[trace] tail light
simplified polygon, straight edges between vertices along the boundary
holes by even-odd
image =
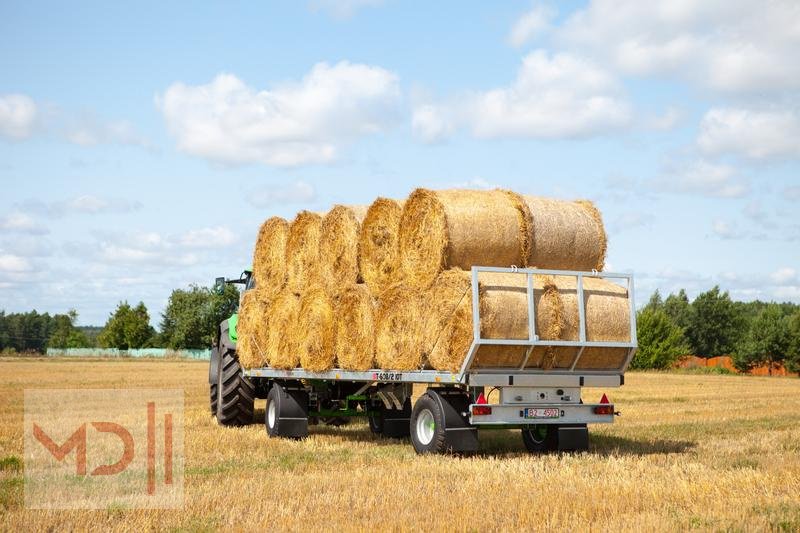
[[[598,405],[593,408],[594,414],[599,415],[614,415],[614,408],[612,404],[601,404],[603,405]]]
[[[472,405],[472,415],[492,415],[492,407],[484,405]]]

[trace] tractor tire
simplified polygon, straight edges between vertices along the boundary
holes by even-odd
[[[528,452],[533,453],[546,453],[553,452],[558,450],[558,425],[540,424],[526,427],[522,429],[522,436],[523,442]]]
[[[217,412],[218,398],[218,384],[219,362],[219,350],[217,346],[213,346],[212,348],[209,366],[209,376],[210,398],[210,409],[212,416],[216,416]]]
[[[243,426],[253,423],[254,409],[255,387],[249,378],[245,377],[239,364],[234,351],[223,347],[220,352],[218,379],[217,422],[224,426]]]

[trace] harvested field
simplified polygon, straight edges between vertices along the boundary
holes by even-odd
[[[408,442],[383,439],[370,434],[364,422],[338,428],[315,425],[306,441],[268,439],[261,422],[239,429],[218,427],[208,413],[207,366],[200,362],[162,361],[4,360],[0,361],[4,378],[0,388],[0,528],[4,530],[155,530],[275,529],[356,531],[370,529],[429,530],[594,530],[598,531],[753,530],[795,531],[800,529],[800,436],[797,414],[800,409],[800,379],[629,372],[624,388],[605,390],[623,413],[614,425],[592,426],[589,452],[581,454],[528,455],[516,431],[482,431],[482,453],[472,457],[416,456]],[[22,435],[23,388],[111,387],[183,388],[185,392],[185,507],[180,510],[146,511],[115,508],[93,511],[28,511],[23,508]],[[447,513],[431,512],[433,495],[447,494]],[[586,389],[584,398],[597,399],[602,391]],[[263,403],[257,402],[257,416],[263,417]]]

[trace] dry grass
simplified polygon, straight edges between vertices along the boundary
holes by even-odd
[[[799,379],[630,373],[623,389],[607,391],[623,414],[612,426],[593,426],[589,453],[540,456],[525,454],[517,431],[481,432],[482,453],[472,457],[417,457],[408,443],[373,437],[363,422],[341,428],[313,427],[306,441],[269,440],[261,423],[239,429],[219,428],[207,413],[206,364],[174,361],[128,361],[4,360],[0,400],[0,529],[7,530],[212,530],[216,529],[365,530],[551,530],[592,531],[759,530],[796,531],[800,526],[800,383]],[[23,508],[22,455],[22,390],[33,386],[43,388],[84,387],[176,387],[186,389],[186,434],[185,509],[172,511],[145,511],[114,508],[98,511],[27,511]],[[601,391],[587,390],[584,397],[595,400]],[[257,416],[263,416],[263,402],[258,402]]]

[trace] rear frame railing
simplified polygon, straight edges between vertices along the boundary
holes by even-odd
[[[579,348],[568,371],[574,372],[586,348],[597,347],[626,348],[628,353],[623,366],[619,369],[607,370],[592,370],[592,372],[611,374],[622,374],[628,367],[637,347],[635,304],[633,274],[618,273],[536,269],[530,268],[472,266],[471,273],[472,307],[473,327],[473,341],[458,374],[463,378],[467,373],[481,373],[508,372],[509,367],[471,369],[480,345],[528,346],[520,365],[512,368],[517,372],[534,373],[552,373],[565,372],[566,368],[549,369],[525,368],[535,346],[562,346]],[[481,337],[481,324],[479,294],[479,276],[481,272],[518,274],[526,276],[526,286],[528,313],[528,339],[486,339]],[[599,341],[587,341],[583,279],[587,277],[606,279],[619,279],[626,280],[630,322],[630,338],[629,342]],[[579,337],[578,341],[568,340],[548,340],[540,339],[536,331],[536,310],[534,292],[534,275],[568,276],[575,277],[577,294],[579,322]]]

